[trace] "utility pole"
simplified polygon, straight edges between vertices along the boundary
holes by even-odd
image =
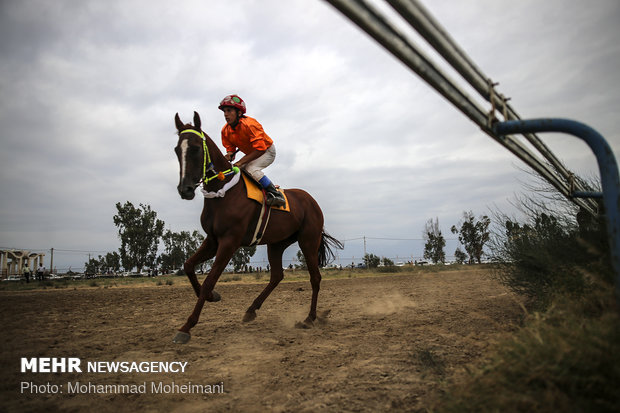
[[[364,258],[365,258],[367,254],[366,247],[366,238],[367,237],[363,236],[364,244]]]
[[[54,250],[53,246],[50,250],[50,274],[53,274],[54,272],[53,260],[54,256]]]

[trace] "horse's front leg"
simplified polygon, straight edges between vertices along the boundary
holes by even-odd
[[[268,245],[268,257],[271,269],[271,277],[269,283],[260,294],[253,302],[247,310],[243,318],[243,322],[248,322],[253,321],[256,317],[256,310],[260,309],[266,299],[282,280],[284,276],[282,265],[282,256],[287,247],[291,245],[296,240],[292,239],[288,239],[283,242]]]
[[[180,329],[172,341],[183,344],[188,342],[190,338],[190,331],[198,322],[205,301],[215,301],[218,296],[213,289],[220,276],[240,244],[240,239],[238,240],[229,240],[225,241],[221,240],[217,249],[214,263],[208,275],[200,288],[200,293],[196,304],[192,313],[185,324]]]
[[[195,272],[196,266],[216,256],[218,244],[214,237],[207,236],[197,251],[189,258],[188,258],[184,264],[184,271],[188,278],[194,290],[197,297],[199,297],[201,287],[197,279]]]

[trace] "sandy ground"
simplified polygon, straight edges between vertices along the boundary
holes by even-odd
[[[361,411],[424,411],[430,394],[461,368],[484,357],[492,341],[504,332],[513,330],[522,314],[516,299],[483,271],[469,270],[422,274],[401,274],[382,277],[323,280],[318,310],[331,310],[327,323],[312,329],[297,329],[294,324],[307,316],[311,292],[309,281],[282,283],[268,299],[252,323],[241,323],[245,309],[263,288],[263,284],[219,284],[216,289],[223,296],[219,303],[208,303],[188,345],[172,344],[172,338],[192,310],[195,300],[188,283],[137,288],[92,288],[0,293],[0,312],[2,316],[0,410],[10,412],[44,411],[93,412],[178,412],[275,411],[280,412]],[[140,372],[94,373],[86,370],[87,362],[143,361],[187,362],[184,373]],[[82,373],[20,373],[22,357],[75,357],[81,360]],[[76,383],[92,385],[85,394],[72,393]],[[96,393],[107,385],[109,393]],[[136,393],[125,393],[132,384]],[[197,393],[199,389],[213,393]]]

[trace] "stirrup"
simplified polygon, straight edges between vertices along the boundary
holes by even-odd
[[[286,205],[286,201],[283,196],[279,191],[277,195],[271,192],[267,192],[267,195],[266,204],[270,206],[276,206],[280,207]]]

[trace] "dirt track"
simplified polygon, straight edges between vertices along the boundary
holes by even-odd
[[[171,340],[176,329],[182,325],[193,307],[195,300],[189,284],[135,288],[100,288],[52,290],[28,292],[1,292],[2,336],[0,411],[93,411],[95,404],[97,413],[133,411],[167,412],[238,411],[423,411],[427,397],[441,379],[446,379],[463,366],[482,357],[495,336],[514,328],[522,312],[512,295],[482,272],[467,270],[413,275],[409,274],[372,278],[323,280],[318,310],[332,310],[327,323],[310,330],[294,328],[307,314],[311,292],[309,282],[282,283],[265,303],[254,323],[241,323],[243,312],[263,288],[263,284],[219,284],[216,290],[222,294],[222,302],[207,305],[189,343],[175,346]],[[188,363],[186,373],[19,373],[21,357],[80,357],[84,369],[88,361],[180,361]],[[99,384],[146,384],[146,394],[67,394],[68,382]],[[225,392],[212,394],[180,393],[152,394],[151,385],[174,382],[178,384],[222,385]],[[33,394],[20,391],[21,382],[57,385],[63,394]]]

